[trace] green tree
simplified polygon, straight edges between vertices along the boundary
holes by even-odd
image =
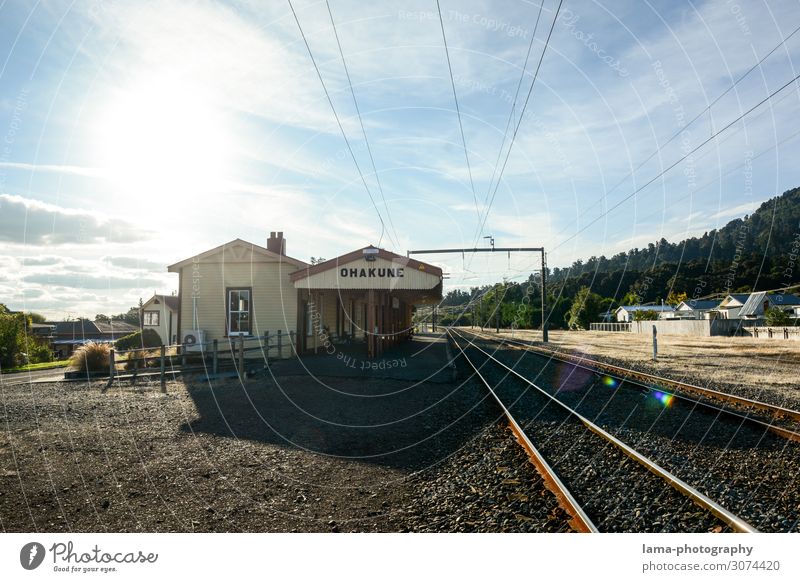
[[[654,310],[638,310],[634,312],[634,321],[652,321],[658,319],[658,312]]]
[[[783,327],[792,325],[793,321],[788,312],[776,307],[773,307],[766,310],[765,317],[767,325],[775,327]]]
[[[595,322],[599,319],[601,308],[602,296],[592,292],[588,287],[584,286],[577,293],[573,301],[567,316],[567,321],[570,329],[588,329],[590,323]]]

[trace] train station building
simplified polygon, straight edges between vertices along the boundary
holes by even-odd
[[[442,296],[442,272],[440,268],[371,245],[314,265],[286,255],[286,240],[281,232],[271,232],[265,247],[237,239],[169,266],[168,271],[179,276],[178,339],[189,344],[281,333],[291,337],[298,353],[314,353],[332,344],[363,345],[368,357],[377,357],[386,348],[410,337],[412,330],[412,317],[415,306],[438,303]]]

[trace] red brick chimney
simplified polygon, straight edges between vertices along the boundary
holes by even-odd
[[[283,236],[283,232],[279,232],[271,231],[270,236],[267,241],[267,248],[268,250],[277,254],[284,255],[286,254],[286,242]]]

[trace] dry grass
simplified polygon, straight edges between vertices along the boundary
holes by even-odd
[[[795,408],[800,408],[800,380],[797,375],[800,368],[800,342],[789,340],[759,339],[739,337],[658,336],[658,361],[652,362],[652,336],[641,334],[581,331],[550,331],[551,348],[619,361],[621,364],[673,378]],[[541,341],[541,331],[514,331],[514,338]],[[501,330],[501,336],[511,336],[510,332]]]
[[[76,370],[83,372],[87,371],[92,372],[100,372],[109,370],[109,361],[110,345],[91,342],[77,348],[70,359],[70,367]]]

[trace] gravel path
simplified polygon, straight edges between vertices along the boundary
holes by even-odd
[[[159,395],[157,386],[115,388],[101,395],[102,382],[0,386],[0,529],[4,531],[93,532],[254,532],[551,531],[566,529],[563,516],[511,435],[497,425],[499,414],[476,383],[412,383],[396,380],[296,377],[250,379],[244,387],[234,381],[214,384],[171,382],[166,396]]]

